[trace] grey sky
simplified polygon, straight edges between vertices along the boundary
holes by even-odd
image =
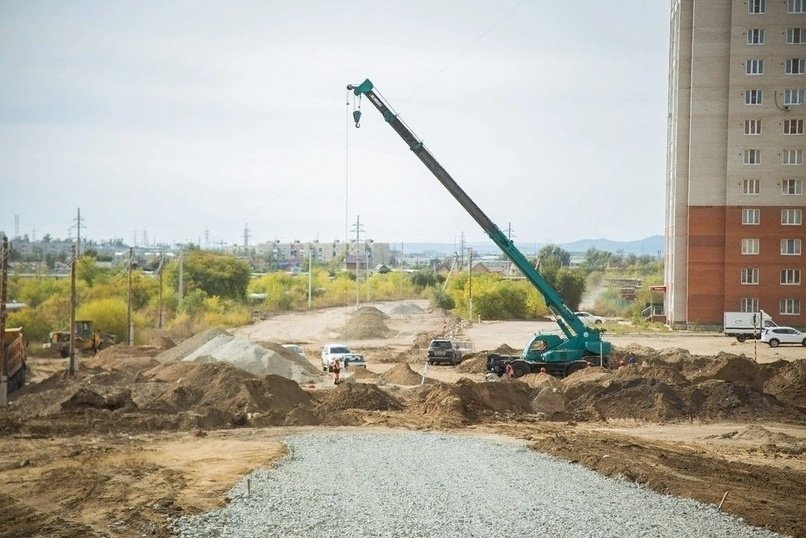
[[[240,243],[247,221],[253,242],[345,238],[345,86],[368,77],[464,189],[502,229],[510,221],[520,242],[558,242],[597,237],[626,240],[663,232],[669,9],[667,1],[560,2],[543,0],[469,1],[126,2],[0,1],[0,184],[4,190],[0,227],[11,234],[18,214],[22,233],[65,237],[80,206],[89,238],[131,238],[135,229],[161,241],[199,241],[208,228],[211,242]],[[462,231],[469,240],[483,239],[483,232],[418,161],[366,100],[361,129],[349,128],[349,221],[359,215],[368,236],[380,241],[454,241]]]

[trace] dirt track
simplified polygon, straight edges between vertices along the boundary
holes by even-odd
[[[522,382],[480,383],[483,374],[473,368],[429,367],[426,374],[437,381],[420,385],[423,355],[413,343],[421,332],[440,333],[445,318],[439,313],[383,318],[391,337],[350,341],[369,356],[369,370],[336,390],[325,386],[301,389],[296,383],[272,376],[262,379],[217,365],[158,365],[151,349],[123,349],[84,363],[77,380],[48,374],[64,366],[58,359],[33,359],[36,381],[0,420],[0,466],[4,479],[0,536],[169,536],[167,516],[204,511],[223,504],[225,492],[247,471],[268,464],[283,453],[283,436],[312,428],[387,428],[444,429],[472,435],[504,435],[527,439],[538,450],[580,463],[610,476],[621,475],[657,490],[717,504],[727,490],[723,510],[743,517],[750,523],[797,536],[805,536],[806,506],[806,411],[788,402],[801,402],[806,388],[800,369],[781,363],[759,366],[738,357],[696,358],[676,350],[661,359],[647,354],[642,367],[615,372],[585,371],[562,381],[537,377]],[[256,340],[302,342],[310,360],[316,364],[319,345],[338,338],[351,310],[337,310],[281,316],[238,330]],[[498,343],[520,344],[504,322],[497,327]],[[709,336],[673,337],[675,342],[691,341],[695,350],[703,338],[722,345],[728,340]],[[650,347],[657,339],[637,336],[633,341]],[[776,350],[802,358],[802,347]]]

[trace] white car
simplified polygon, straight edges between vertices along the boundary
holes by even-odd
[[[366,368],[366,363],[362,355],[353,352],[344,344],[333,343],[324,346],[322,352],[322,363],[323,371],[330,371],[335,360],[339,359],[346,370],[352,367],[359,367]]]
[[[799,344],[806,347],[806,333],[800,331],[791,327],[777,326],[779,327],[770,327],[762,329],[761,341],[767,343],[771,347],[777,347],[781,344]]]
[[[602,317],[597,316],[588,312],[582,311],[577,311],[579,312],[574,312],[576,316],[580,318],[585,324],[592,325],[601,325],[604,321]]]

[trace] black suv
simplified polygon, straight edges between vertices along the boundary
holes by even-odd
[[[429,345],[428,352],[428,363],[432,365],[438,363],[444,362],[452,365],[456,365],[460,363],[462,359],[462,354],[455,342],[448,340],[432,340]]]

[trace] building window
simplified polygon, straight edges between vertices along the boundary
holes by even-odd
[[[780,285],[801,285],[801,269],[781,269],[780,274]]]
[[[759,59],[753,59],[751,60],[747,60],[745,64],[746,74],[749,75],[763,75],[763,60]]]
[[[757,149],[748,149],[744,151],[744,155],[743,160],[744,164],[749,165],[756,165],[760,164],[761,158],[760,159],[761,150]]]
[[[780,245],[780,251],[781,255],[801,255],[801,239],[797,238],[795,239],[782,239]]]
[[[745,135],[758,135],[762,134],[762,120],[758,119],[752,120],[745,120]]]
[[[801,105],[804,103],[804,99],[806,96],[806,92],[802,89],[788,89],[784,91],[784,105],[790,106]]]
[[[787,149],[789,150],[784,150],[782,154],[783,158],[783,165],[799,165],[803,164],[803,150],[799,149]]]
[[[788,0],[787,7],[787,13],[806,13],[806,0]]]
[[[766,0],[748,0],[748,14],[762,14],[766,12]]]
[[[742,239],[741,246],[741,255],[759,255],[759,238],[754,238],[752,239]],[[782,249],[783,247],[783,240],[782,242]]]
[[[745,104],[750,105],[762,105],[763,94],[762,90],[758,89],[748,90],[745,93]]]
[[[785,74],[792,75],[800,75],[806,73],[806,59],[802,58],[787,58],[785,65]]]
[[[803,134],[803,125],[804,123],[802,119],[788,119],[784,121],[783,131],[785,135],[799,135]]]
[[[758,195],[760,192],[760,179],[744,179],[742,185],[742,194],[747,195]]]
[[[754,208],[750,209],[746,208],[742,210],[742,225],[758,225],[760,222],[760,209]]]
[[[798,208],[785,208],[781,210],[781,225],[802,225],[802,209]]]
[[[782,181],[782,194],[787,195],[799,195],[803,194],[803,179],[787,179]]]
[[[758,298],[742,298],[740,302],[740,312],[759,312]]]
[[[781,299],[779,303],[780,307],[779,311],[781,315],[800,315],[800,299]]]
[[[806,29],[802,28],[787,28],[786,40],[787,44],[803,44],[806,40]],[[748,39],[749,41],[749,34]]]
[[[765,33],[764,29],[749,29],[747,33],[747,45],[763,45],[765,41]],[[790,30],[795,30],[794,28]]]
[[[756,268],[741,268],[741,285],[759,285],[759,270]]]

